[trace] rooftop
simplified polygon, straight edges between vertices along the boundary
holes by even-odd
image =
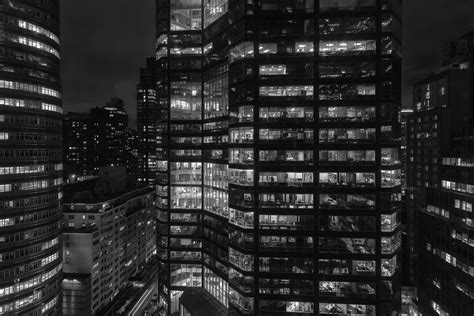
[[[122,204],[131,199],[142,196],[148,194],[155,192],[152,186],[141,188],[129,188],[124,191],[109,195],[99,195],[95,192],[88,191],[80,192],[80,194],[76,194],[71,200],[64,202],[64,212],[71,212],[76,213],[79,211],[72,209],[81,206],[86,206],[89,212],[99,212],[109,208],[113,208]]]

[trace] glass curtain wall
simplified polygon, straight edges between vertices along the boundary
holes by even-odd
[[[400,299],[399,262],[400,228],[399,223],[400,179],[398,112],[400,108],[400,12],[397,0],[243,1],[206,0],[200,1],[159,1],[157,57],[160,61],[159,98],[162,108],[163,138],[159,152],[162,156],[163,179],[161,257],[160,295],[165,308],[189,286],[201,286],[226,308],[240,315],[313,314],[326,315],[341,314],[388,315],[399,309]],[[179,267],[192,270],[170,270],[171,231],[181,238],[179,251],[189,251]],[[202,284],[193,279],[197,262],[202,265]],[[185,283],[170,284],[169,276],[184,275]],[[176,170],[176,163],[191,163]]]

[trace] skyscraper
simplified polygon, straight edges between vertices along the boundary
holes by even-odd
[[[156,177],[156,150],[158,115],[156,92],[156,69],[154,57],[148,57],[146,61],[146,67],[140,70],[140,82],[137,87],[137,124],[138,146],[138,181],[142,183],[150,183],[155,181]]]
[[[408,233],[412,235],[414,254],[409,257],[413,259],[410,263],[418,293],[418,308],[423,315],[472,315],[474,311],[474,276],[473,249],[474,243],[472,206],[474,202],[474,109],[474,74],[472,53],[470,55],[463,49],[449,57],[454,64],[447,64],[430,76],[414,85],[414,113],[408,121],[408,201],[409,213],[414,217],[414,224]],[[468,37],[464,37],[454,43],[462,43]]]
[[[60,234],[62,215],[61,207],[62,193],[62,111],[60,77],[59,0],[41,1],[15,1],[0,1],[1,52],[0,81],[0,241],[0,313],[20,315],[52,315],[59,311],[61,297],[60,293],[62,271]]]
[[[222,314],[222,309],[237,315],[282,315],[286,314],[315,315],[344,314],[390,315],[400,309],[400,292],[399,251],[401,240],[399,209],[401,182],[399,154],[400,70],[400,1],[312,0],[295,1],[157,0],[157,93],[160,112],[158,143],[158,183],[160,277],[159,296],[163,315],[181,312],[195,314],[201,302],[216,307],[215,314]]]

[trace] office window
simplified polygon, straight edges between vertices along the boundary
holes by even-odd
[[[172,286],[200,287],[202,284],[202,265],[182,264],[171,264],[171,278],[170,282]]]
[[[327,18],[319,20],[320,32],[321,35],[348,34],[361,33],[374,33],[376,30],[376,20],[373,16],[371,17],[342,18]]]
[[[254,43],[252,42],[243,42],[234,47],[229,50],[229,61],[232,62],[239,60],[239,59],[252,58],[254,57]]]
[[[357,304],[325,303],[319,303],[319,311],[320,315],[348,314],[351,315],[361,314],[367,316],[376,316],[376,310],[375,306],[371,305]]]
[[[170,169],[171,173],[170,176],[170,180],[171,184],[182,184],[180,185],[188,184],[192,184],[197,185],[202,183],[202,167],[201,163],[193,162],[170,162]]]
[[[375,254],[375,239],[359,238],[351,238],[323,237],[319,237],[319,248],[322,253],[338,253],[345,254],[343,253],[364,254]]]
[[[354,260],[332,259],[319,259],[319,273],[325,275],[342,275],[365,276],[376,276],[376,261],[370,260]]]
[[[181,80],[170,83],[171,95],[171,103],[170,107],[171,113],[171,119],[184,120],[196,120],[201,119],[201,113],[202,103],[201,98],[202,94],[201,79],[193,76],[186,77],[182,76]]]
[[[347,55],[354,55],[375,54],[376,46],[376,40],[360,40],[356,41],[320,41],[319,52],[321,56],[325,56],[338,55],[342,56]],[[387,47],[391,47],[391,42],[386,42]]]
[[[192,187],[171,187],[171,193],[172,209],[200,209],[202,206],[201,200],[202,196],[202,187]]]
[[[320,78],[364,78],[375,77],[376,71],[376,62],[362,61],[364,62],[349,62],[327,63],[320,63],[319,68]]]
[[[314,52],[314,43],[312,42],[296,42],[294,46],[294,51],[298,54],[311,54],[311,56]]]
[[[352,282],[330,281],[320,281],[319,286],[319,292],[321,296],[334,296],[343,297],[362,298],[366,298],[375,297],[375,283],[359,282]]]
[[[320,11],[357,11],[371,9],[375,8],[376,4],[376,0],[320,0]]]
[[[277,49],[277,44],[275,43],[260,43],[259,46],[259,54],[276,54],[278,50]]]
[[[376,92],[375,84],[333,84],[329,85],[319,85],[320,92],[319,97],[320,100],[335,100],[358,99],[365,99],[369,98],[374,99]]]
[[[254,302],[253,298],[244,296],[237,291],[230,287],[229,294],[229,302],[233,304],[236,307],[242,312],[245,314],[252,314],[254,309]]]
[[[171,0],[170,17],[170,29],[173,31],[181,31],[200,30],[202,27],[202,0]]]
[[[376,218],[372,216],[320,216],[320,229],[323,231],[328,231],[351,232],[376,232]]]
[[[261,86],[259,90],[260,96],[267,97],[283,97],[281,96],[294,97],[300,96],[307,97],[313,97],[313,86],[304,86],[300,85],[298,86]]]
[[[205,29],[207,27],[226,13],[228,9],[228,0],[204,0],[203,2],[204,14],[204,25]]]
[[[215,298],[225,306],[228,307],[228,283],[212,271],[205,267],[204,270],[204,288]]]
[[[253,164],[254,158],[254,153],[253,149],[239,148],[234,148],[229,150],[229,163],[232,164]]]
[[[287,73],[287,69],[286,65],[260,65],[259,70],[260,75],[267,75],[271,76],[280,75],[286,75]]]

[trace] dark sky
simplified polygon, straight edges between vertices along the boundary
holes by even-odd
[[[63,96],[65,111],[87,112],[89,108],[103,105],[112,97],[124,98],[131,120],[131,124],[135,124],[136,110],[135,99],[139,68],[144,66],[146,56],[153,55],[154,45],[154,0],[91,0],[71,1],[62,1],[62,56]],[[439,64],[441,56],[441,44],[474,29],[474,0],[404,0],[404,31],[403,38],[404,68],[404,106],[411,106],[411,83],[422,78],[427,73]]]
[[[155,34],[154,11],[154,0],[67,0],[61,2],[61,21],[63,102],[65,111],[87,112],[90,108],[104,105],[112,97],[124,98],[127,111],[131,117],[131,124],[135,125],[136,109],[136,87],[139,77],[139,68],[145,66],[146,56],[154,55],[154,40]]]

